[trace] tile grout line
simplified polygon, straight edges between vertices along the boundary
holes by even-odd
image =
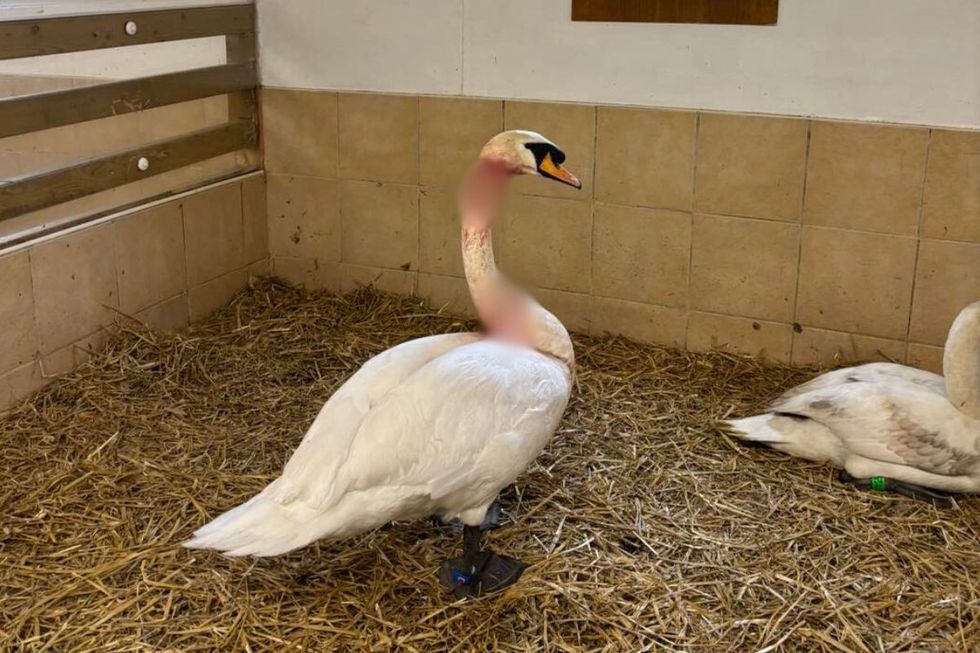
[[[341,289],[344,272],[342,265],[344,261],[344,249],[343,186],[341,172],[341,161],[343,157],[341,145],[341,93],[335,93],[337,103],[336,120],[337,160],[336,164],[337,186],[337,216],[339,240],[339,249],[337,265],[337,271],[336,288]]]
[[[28,271],[30,279],[32,310],[32,323],[34,328],[35,342],[34,350],[30,361],[40,366],[41,350],[41,332],[38,320],[37,309],[38,304],[37,299],[37,295],[35,287],[33,253],[35,247],[29,247],[25,252],[28,259]]]
[[[118,251],[116,234],[118,219],[107,222],[107,228],[111,230],[111,243],[113,276],[115,291],[115,308],[121,313],[122,306],[120,293],[119,268]],[[116,317],[114,314],[112,321],[115,321]]]
[[[242,259],[247,260],[248,256],[246,249],[246,217],[244,188],[244,184],[238,184],[238,191],[240,206],[239,216],[240,230],[242,241]]]
[[[593,108],[593,130],[592,153],[593,160],[592,164],[591,195],[589,202],[590,206],[590,218],[591,222],[589,254],[590,258],[589,265],[589,289],[587,331],[591,335],[595,302],[594,303],[595,291],[595,251],[596,241],[595,237],[596,225],[596,201],[598,146],[598,118],[599,108],[596,104]]]
[[[421,234],[422,230],[421,217],[422,191],[421,158],[422,138],[421,127],[422,117],[421,96],[416,96],[416,175],[415,191],[416,205],[416,244],[414,277],[412,279],[412,285],[411,296],[417,297],[419,288],[418,274],[421,268]]]
[[[557,98],[525,97],[475,94],[471,95],[458,95],[448,93],[365,89],[332,87],[285,86],[276,84],[262,84],[261,88],[274,90],[319,93],[340,93],[359,95],[407,97],[451,98],[475,100],[497,100],[545,104],[580,106],[594,105],[617,109],[648,111],[684,112],[691,113],[700,112],[718,115],[828,122],[838,124],[854,124],[913,129],[936,129],[977,134],[980,130],[974,126],[907,122],[826,116],[811,114],[776,113],[731,109],[702,108],[691,106],[653,105],[629,103],[606,103],[598,104],[593,100],[572,100]]]
[[[910,299],[906,323],[905,340],[905,363],[909,362],[911,354],[911,327],[914,307],[919,260],[921,251],[922,239],[922,225],[924,213],[924,200],[926,183],[928,172],[929,160],[932,147],[932,135],[933,131],[930,127],[927,132],[927,136],[924,160],[918,204],[918,211],[915,234],[916,242],[915,252],[913,260],[912,273],[910,288]]]
[[[694,219],[697,191],[697,169],[699,153],[699,146],[702,112],[698,110],[695,114],[695,126],[692,159],[692,191],[688,214],[689,226],[689,243],[687,277],[687,282],[685,306],[684,351],[688,350],[689,339],[690,313],[692,309],[692,299],[691,290],[693,271],[694,227]]]
[[[185,273],[185,281],[184,286],[186,307],[188,316],[188,321],[190,321],[190,291],[191,287],[190,270],[187,248],[188,239],[187,234],[187,223],[185,211],[185,201],[179,201],[178,208],[180,213],[183,239],[183,254]]]
[[[813,120],[808,120],[806,124],[806,133],[804,149],[804,160],[801,197],[799,209],[799,223],[796,275],[792,317],[792,323],[793,327],[791,335],[790,352],[790,363],[794,364],[797,341],[797,328],[801,323],[799,318],[802,257],[802,251],[804,236],[804,222],[810,158]]]

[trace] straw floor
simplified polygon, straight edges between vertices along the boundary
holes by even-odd
[[[728,412],[745,413],[810,373],[723,354],[688,354],[611,338],[576,338],[580,372],[575,397],[554,442],[516,485],[504,492],[505,526],[490,536],[493,548],[532,563],[519,584],[499,595],[454,604],[436,582],[437,564],[458,551],[458,534],[425,522],[396,524],[346,542],[321,543],[277,559],[237,560],[182,549],[177,544],[210,517],[244,500],[274,478],[324,400],[370,355],[408,338],[468,327],[408,300],[366,291],[338,298],[263,283],[188,333],[171,337],[126,328],[97,359],[1,418],[0,477],[0,649],[22,651],[724,651],[980,651],[980,501],[966,500],[947,512],[897,497],[875,496],[837,484],[832,469],[734,445],[711,428],[712,421]]]

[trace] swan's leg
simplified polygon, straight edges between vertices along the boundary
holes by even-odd
[[[502,515],[502,506],[498,499],[495,499],[488,508],[480,526],[482,531],[494,530],[500,527],[500,519]],[[464,528],[463,522],[459,518],[455,518],[448,523],[455,532],[462,532]],[[433,525],[438,526],[444,526],[445,522],[438,515],[433,515],[430,519]]]
[[[495,499],[488,508],[479,529],[484,531],[497,529],[500,525],[500,519],[502,515],[502,506],[498,499]]]
[[[518,560],[481,549],[482,527],[466,525],[463,530],[463,556],[444,562],[440,570],[440,582],[459,598],[474,597],[501,590],[515,583],[520,577],[526,565]]]
[[[953,508],[956,504],[954,497],[949,494],[926,487],[879,475],[857,479],[845,470],[840,470],[838,477],[841,482],[852,484],[859,487],[880,492],[892,492],[910,498],[928,503],[940,508]]]

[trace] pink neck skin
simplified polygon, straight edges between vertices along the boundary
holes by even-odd
[[[489,335],[534,348],[531,314],[528,297],[506,279],[497,269],[492,248],[491,225],[497,214],[509,179],[513,172],[510,167],[497,161],[481,158],[464,181],[460,197],[460,210],[462,222],[462,253],[465,273],[472,299],[482,322]]]

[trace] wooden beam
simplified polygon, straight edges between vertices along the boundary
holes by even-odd
[[[217,126],[119,153],[77,163],[67,167],[12,179],[6,185],[0,185],[0,221],[126,184],[241,149],[255,147],[257,138],[254,124],[246,120]],[[149,165],[145,170],[139,170],[138,161],[145,157]]]
[[[0,99],[0,138],[83,122],[212,96],[253,90],[256,83],[255,67],[251,62],[216,66],[161,75],[18,97]]]
[[[771,25],[776,24],[778,15],[778,0],[572,0],[572,21],[579,21],[681,23]]]
[[[257,133],[261,133],[259,129],[259,117],[257,92],[254,88],[247,91],[229,96],[228,101],[229,120],[250,120],[255,124]],[[252,62],[257,59],[256,34],[230,35],[226,37],[226,62],[231,63]],[[239,152],[236,156],[236,163],[240,166],[248,164],[250,156],[249,152]],[[258,153],[258,161],[262,161],[261,149]],[[256,147],[261,148],[260,143]]]
[[[256,39],[255,34],[243,34],[226,36],[226,59],[228,63],[236,63],[251,62],[256,60]],[[234,95],[229,98],[229,120],[253,120],[258,124],[257,96],[254,88],[249,91]]]
[[[0,22],[0,60],[177,40],[255,32],[253,4],[233,5],[178,9],[67,16]],[[134,34],[127,33],[126,25],[131,22],[135,24],[136,30]]]

